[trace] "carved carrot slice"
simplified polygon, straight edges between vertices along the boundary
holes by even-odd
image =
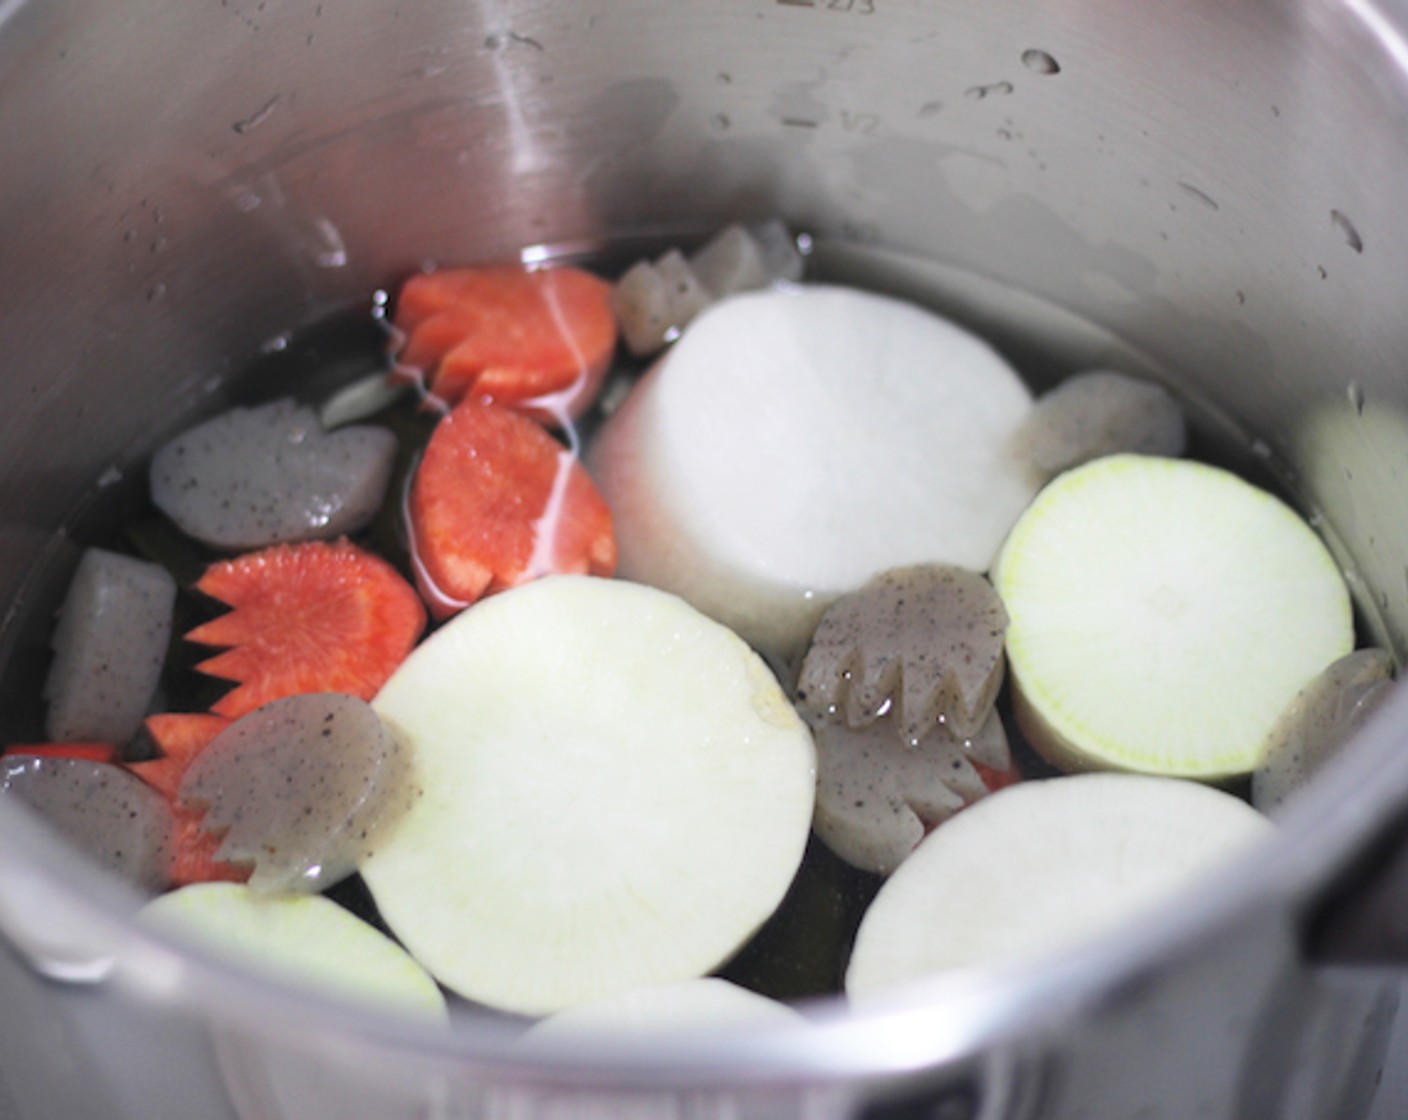
[[[417,580],[434,616],[445,618],[487,594],[551,573],[612,575],[617,555],[609,510],[579,461],[541,427],[515,411],[470,399],[457,406],[435,429],[413,481],[409,509]]]
[[[610,285],[589,273],[569,267],[530,270],[514,263],[443,270],[410,278],[400,291],[393,322],[408,338],[397,360],[424,373],[430,391],[452,405],[468,395],[521,407],[550,422],[580,414],[593,400],[615,352],[617,329],[609,301]]]
[[[426,612],[412,587],[385,561],[343,540],[277,546],[212,565],[196,585],[199,590],[234,609],[193,630],[186,637],[200,644],[231,647],[198,665],[202,672],[236,682],[238,686],[212,707],[220,715],[236,719],[275,699],[306,692],[340,692],[369,701],[414,646],[425,626]]]
[[[153,715],[145,721],[145,729],[161,753],[155,759],[127,764],[127,769],[165,797],[172,810],[174,822],[171,844],[172,860],[167,874],[171,885],[180,886],[198,882],[225,881],[243,882],[249,878],[252,868],[218,860],[216,856],[224,834],[203,829],[201,822],[205,810],[182,805],[176,798],[180,783],[191,762],[231,721],[220,716],[202,713]]]

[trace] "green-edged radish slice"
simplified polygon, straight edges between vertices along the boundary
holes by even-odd
[[[473,1000],[520,1013],[544,1014],[636,986],[700,976],[732,954],[777,907],[801,863],[814,801],[815,751],[808,731],[763,663],[738,637],[666,593],[619,581],[561,576],[542,579],[482,601],[439,630],[404,662],[374,701],[376,712],[412,749],[416,783],[424,792],[360,867],[381,914],[410,951],[445,985]]]
[[[1272,832],[1273,826],[1250,806],[1225,792],[1193,782],[1134,774],[1088,774],[1016,784],[988,797],[935,830],[884,884],[861,923],[846,978],[846,993],[857,1002],[894,989],[902,983],[964,967],[1028,962],[1068,949],[1166,901],[1232,853]]]
[[[1019,520],[999,555],[992,578],[1010,617],[1007,651],[1017,717],[1024,733],[1052,762],[1069,769],[1114,768],[1210,780],[1248,772],[1258,764],[1269,731],[1300,688],[1354,644],[1350,598],[1334,559],[1306,523],[1280,500],[1221,469],[1186,461],[1120,454],[1095,461],[1054,479]]]
[[[706,977],[636,988],[551,1015],[533,1026],[523,1037],[528,1041],[590,1037],[645,1038],[672,1031],[717,1031],[773,1025],[798,1025],[806,1021],[792,1008],[720,978]]]
[[[447,1013],[444,997],[434,981],[406,952],[378,930],[321,895],[260,896],[245,885],[230,883],[203,883],[182,888],[153,900],[140,912],[143,920],[204,939],[212,948],[244,963],[329,994],[400,1012],[444,1017]]]

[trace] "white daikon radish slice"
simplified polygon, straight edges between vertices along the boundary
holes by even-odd
[[[779,905],[800,863],[809,832],[815,788],[815,755],[810,734],[761,660],[740,639],[673,597],[630,582],[552,575],[481,601],[437,631],[403,663],[373,702],[382,719],[413,749],[414,782],[424,792],[360,867],[381,914],[407,948],[444,984],[471,999],[511,1011],[541,1015],[637,986],[701,976],[731,955]]]
[[[589,467],[613,511],[623,575],[679,594],[769,654],[784,658],[799,651],[828,604],[880,571],[908,564],[936,561],[983,572],[1034,490],[1025,468],[1010,451],[1011,436],[1030,410],[1030,395],[1012,369],[984,342],[932,313],[896,300],[839,287],[810,287],[733,296],[702,314],[603,427],[589,452]]]
[[[224,835],[216,859],[254,867],[248,885],[258,892],[319,892],[349,875],[372,848],[380,830],[389,826],[414,798],[408,756],[369,705],[355,697],[332,693],[307,693],[276,700],[234,722],[193,759],[182,779],[179,796],[182,803],[205,808],[200,826]]]
[[[394,941],[327,898],[319,896],[261,896],[243,884],[205,883],[185,887],[155,899],[140,911],[141,920],[206,942],[212,950],[222,952],[233,960],[325,994],[356,1001],[390,1011],[440,1018],[448,1016],[444,997],[432,978]]]
[[[799,709],[813,726],[834,714],[850,727],[862,727],[884,714],[902,740],[916,743],[940,724],[955,737],[974,736],[986,721],[1003,678],[1003,646],[1008,617],[992,585],[979,574],[946,565],[925,564],[883,572],[828,608],[806,652],[795,691]]]
[[[805,1022],[803,1015],[781,1003],[755,993],[723,979],[707,977],[635,988],[551,1015],[531,1027],[522,1038],[530,1044],[550,1039],[588,1038],[596,1041],[603,1038],[644,1039],[675,1031],[706,1032],[786,1025],[797,1026]]]
[[[1035,407],[1014,438],[1014,451],[1028,461],[1041,477],[1047,478],[1099,457],[1123,452],[1172,457],[1182,456],[1186,447],[1186,422],[1181,408],[1169,393],[1155,384],[1112,371],[1092,371],[1072,376],[1037,400]]]
[[[818,784],[814,826],[818,836],[830,849],[853,866],[887,876],[908,857],[927,833],[972,803],[1016,779],[1003,726],[997,712],[992,712],[976,735],[961,739],[939,725],[913,745],[887,715],[859,729],[832,722],[812,724],[818,755]]]
[[[1264,757],[1252,777],[1251,793],[1253,804],[1267,812],[1279,806],[1332,758],[1388,696],[1392,685],[1392,658],[1381,649],[1363,649],[1339,659],[1304,687],[1274,726],[1265,747]]]
[[[186,533],[214,547],[233,549],[259,548],[276,543],[332,538],[359,530],[372,520],[385,494],[395,455],[395,437],[387,428],[356,425],[325,433],[314,411],[286,399],[252,408],[235,408],[192,428],[161,447],[152,458],[150,470],[152,501]]]
[[[154,695],[166,657],[177,585],[171,575],[159,565],[93,547],[83,554],[69,588],[51,642],[55,655],[45,684],[47,737],[55,741],[94,741],[122,744],[135,735]]]
[[[71,758],[31,756],[16,752],[0,758],[0,789],[4,796],[15,797],[29,805],[59,834],[102,866],[145,890],[155,891],[166,885],[174,820],[165,798],[120,766]]]
[[[408,381],[394,381],[386,372],[375,372],[349,383],[331,395],[320,407],[318,414],[320,425],[328,432],[364,420],[390,407],[408,393],[412,383]]]
[[[1274,831],[1267,819],[1230,794],[1192,782],[1133,774],[1091,774],[1016,784],[983,800],[934,831],[883,886],[860,924],[846,979],[846,991],[853,1000],[865,1000],[910,981],[958,968],[1027,962],[1069,949],[1173,898],[1225,859]]]
[[[1007,652],[1018,722],[1035,747],[1056,764],[1069,769],[1115,768],[1209,780],[1249,772],[1257,765],[1272,727],[1300,688],[1353,646],[1351,602],[1340,572],[1324,544],[1298,515],[1280,500],[1223,470],[1190,461],[1125,455],[1097,459],[1052,481],[1014,527],[992,575],[1010,617]]]

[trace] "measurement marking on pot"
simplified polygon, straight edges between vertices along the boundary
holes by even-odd
[[[1188,196],[1211,210],[1216,211],[1221,210],[1218,202],[1210,195],[1196,186],[1180,180],[1177,184],[1178,188]]]
[[[1015,88],[1011,82],[1001,81],[987,85],[978,85],[970,87],[964,91],[964,96],[972,100],[983,100],[991,96],[1004,96],[1012,94]]]
[[[788,117],[781,118],[781,124],[786,127],[808,129],[816,129],[820,127],[821,122],[816,120],[802,118]]]
[[[235,121],[231,126],[234,132],[241,134],[248,133],[264,122],[273,112],[281,99],[282,94],[276,93],[254,113],[248,117]]]
[[[773,0],[777,6],[804,8],[860,15],[874,15],[877,10],[876,0]]]
[[[1357,253],[1363,253],[1364,244],[1361,236],[1352,222],[1345,214],[1337,209],[1332,209],[1331,214],[1331,221],[1351,249]]]

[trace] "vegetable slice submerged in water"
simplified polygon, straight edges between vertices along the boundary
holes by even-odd
[[[119,766],[76,758],[8,754],[0,762],[0,793],[24,801],[72,844],[107,869],[150,891],[166,885],[174,824],[165,800]]]
[[[325,433],[315,412],[286,398],[252,408],[235,408],[186,431],[157,450],[150,464],[151,500],[186,533],[214,547],[229,549],[261,548],[275,543],[332,538],[361,529],[373,518],[384,497],[393,465],[396,437],[388,430],[373,426],[352,426]]]
[[[212,708],[218,714],[237,719],[278,698],[306,692],[338,692],[369,700],[413,647],[426,625],[426,612],[414,589],[386,561],[345,541],[281,545],[210,566],[196,588],[233,609],[186,634],[188,640],[207,645],[232,647],[197,666],[206,673],[238,684]]]
[[[403,810],[410,796],[406,753],[365,702],[342,694],[308,693],[276,700],[225,728],[188,766],[180,784],[181,803],[206,809],[201,826],[224,836],[216,857],[230,863],[253,865],[250,888],[262,892],[317,893],[349,875],[372,846],[377,834]]]
[[[875,997],[909,981],[963,967],[1026,962],[1070,948],[1168,900],[1236,852],[1273,832],[1268,820],[1234,796],[1190,781],[1131,774],[1090,774],[1016,784],[985,799],[933,832],[882,888],[861,923],[846,979],[846,991],[854,1001]]]
[[[522,1013],[547,1013],[636,986],[698,976],[717,966],[745,941],[780,903],[803,856],[812,814],[816,761],[809,733],[760,659],[735,636],[673,597],[639,585],[580,576],[552,576],[482,601],[443,626],[407,660],[373,702],[378,714],[413,751],[414,782],[424,791],[360,869],[382,916],[407,947],[441,982],[473,1000]]]
[[[463,402],[437,425],[413,479],[409,505],[413,555],[420,590],[437,618],[445,618],[484,596],[552,573],[610,575],[615,569],[616,551],[610,511],[574,454],[531,420],[511,410],[470,399]]]
[[[732,296],[704,312],[605,423],[588,452],[588,464],[613,512],[623,575],[679,594],[768,654],[784,659],[799,652],[828,604],[881,570],[930,560],[983,571],[1034,490],[1025,468],[1009,451],[1009,439],[1030,409],[1030,395],[1014,371],[985,342],[932,313],[902,302],[845,288],[815,287]]]
[[[398,361],[423,372],[432,393],[452,405],[469,396],[527,410],[552,424],[565,415],[577,416],[593,401],[614,354],[617,328],[608,303],[609,284],[580,269],[565,266],[531,270],[516,264],[445,269],[412,277],[403,286],[397,300],[393,323],[408,336]]]
[[[1339,659],[1302,689],[1276,723],[1265,745],[1265,754],[1252,777],[1252,803],[1264,811],[1273,810],[1304,784],[1333,756],[1388,696],[1392,681],[1392,658],[1381,649],[1362,649]]]
[[[93,740],[122,744],[136,734],[157,687],[170,638],[176,589],[174,578],[158,565],[102,549],[90,548],[83,554],[69,588],[51,642],[55,656],[44,687],[49,705],[45,732],[53,740]]]
[[[1306,523],[1284,503],[1224,470],[1190,461],[1125,455],[1103,458],[1060,476],[1046,487],[1012,530],[992,574],[1010,619],[1006,645],[1017,717],[1026,737],[1055,763],[1072,769],[1115,768],[1210,779],[1250,772],[1260,760],[1267,733],[1301,687],[1354,644],[1350,597],[1334,559]]]
[[[335,903],[320,896],[265,897],[239,884],[197,884],[165,895],[148,904],[140,914],[143,921],[205,940],[209,946],[238,960],[325,993],[369,1004],[387,1010],[442,1019],[447,1014],[443,996],[432,979],[392,940]]]

